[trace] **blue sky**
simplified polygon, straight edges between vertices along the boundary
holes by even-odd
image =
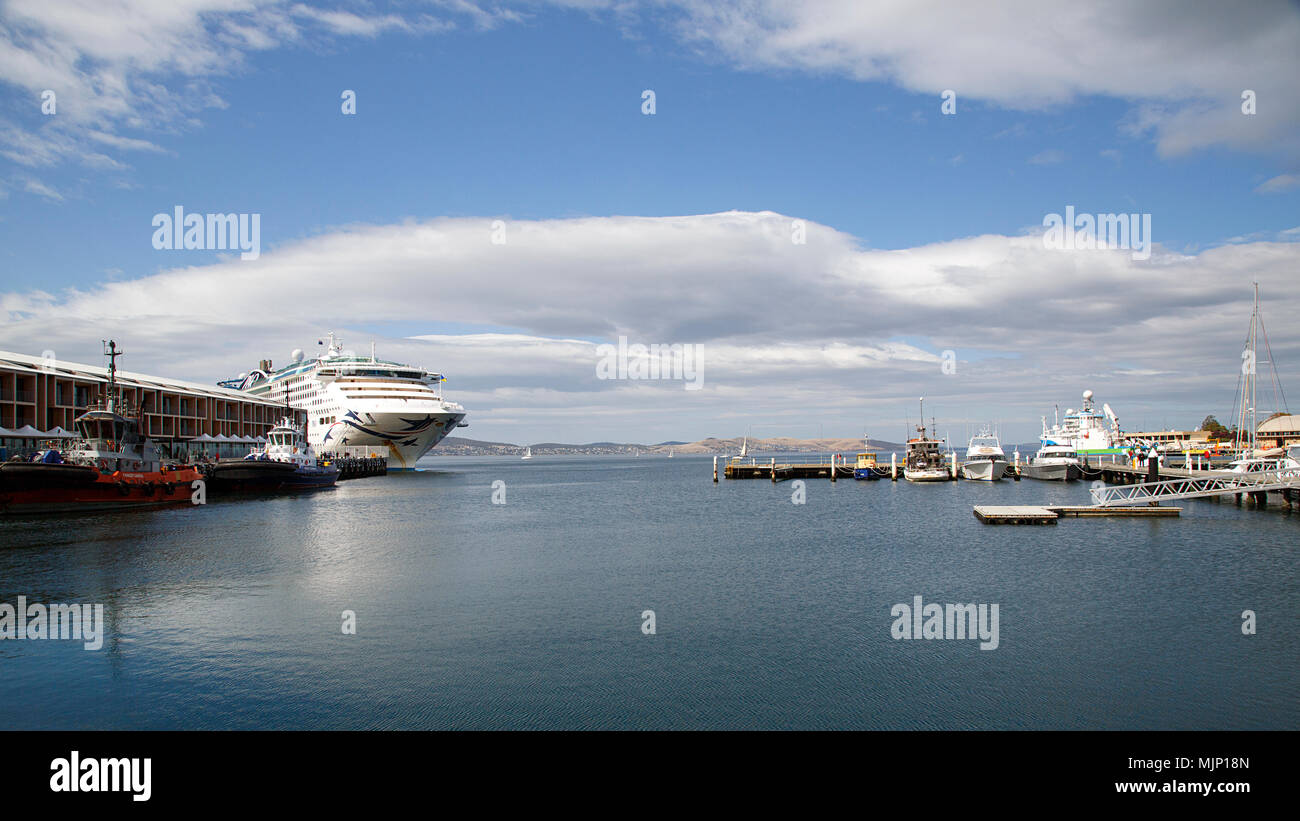
[[[157,57],[122,56],[33,4],[13,2],[0,12],[0,296],[8,294],[4,348],[40,353],[33,329],[70,310],[66,289],[92,293],[106,281],[126,285],[169,271],[220,278],[228,265],[218,251],[155,251],[150,219],[178,204],[193,212],[260,213],[265,276],[309,291],[320,286],[311,270],[275,264],[282,252],[367,227],[413,226],[444,218],[546,225],[588,217],[686,217],[727,212],[771,212],[836,232],[842,252],[923,249],[983,234],[1010,240],[1040,229],[1047,212],[1149,212],[1165,265],[1138,269],[1131,276],[1160,280],[1173,260],[1195,267],[1200,288],[1179,277],[1131,292],[1147,316],[1223,315],[1224,330],[1246,326],[1238,309],[1215,311],[1228,270],[1247,290],[1257,253],[1213,262],[1200,254],[1219,245],[1268,246],[1264,277],[1293,263],[1300,216],[1300,159],[1295,151],[1296,57],[1226,35],[1216,50],[1245,73],[1214,86],[1168,55],[1185,51],[1177,33],[1131,32],[1122,19],[1091,22],[1108,40],[1080,35],[1078,64],[1111,47],[1110,75],[1049,76],[1073,61],[1017,65],[1005,52],[1025,35],[994,19],[983,32],[990,44],[968,63],[928,76],[952,47],[927,44],[915,22],[873,17],[858,4],[827,4],[820,17],[843,15],[842,30],[897,28],[914,55],[836,40],[835,27],[773,0],[741,22],[722,14],[731,4],[654,3],[620,11],[596,1],[589,12],[540,2],[484,5],[491,22],[452,3],[339,6],[358,20],[390,20],[388,28],[368,36],[314,21],[302,8],[270,2],[243,16],[215,8],[180,19],[139,2],[137,24],[101,34],[159,43]],[[398,309],[421,265],[378,279],[395,308],[350,312],[346,296],[282,306],[286,317],[314,338],[328,325],[388,339],[487,332],[602,342],[605,328],[647,333],[691,328],[693,338],[657,340],[743,346],[787,335],[763,273],[736,294],[729,328],[705,295],[682,289],[708,273],[682,275],[666,261],[659,302],[696,317],[675,325],[644,322],[635,304],[617,308],[573,296],[541,317],[522,306],[454,305],[435,297],[417,314]],[[996,342],[950,322],[874,329],[870,309],[859,308],[864,346],[898,342],[931,354],[953,347],[967,363],[1024,362],[1026,353],[1056,348],[1059,359],[1038,366],[1059,372],[1078,342],[1072,339]],[[610,415],[598,438],[685,438],[736,433],[727,417],[692,399],[676,423],[617,423],[619,399],[557,365],[557,385]],[[169,361],[167,346],[146,341],[140,363],[177,377],[211,379],[234,373],[254,350],[284,347],[280,333],[241,326],[239,299],[202,317],[209,333],[225,325],[246,344],[225,368],[216,360]],[[591,423],[523,422],[530,405],[505,401],[500,385],[473,381],[467,405],[504,438],[583,438]],[[1094,300],[1090,277],[1130,276],[1072,268],[1071,278],[1024,305],[953,301],[945,309],[968,315],[981,310],[1006,330],[1025,312],[1052,314],[1074,300]],[[1006,409],[968,384],[952,403],[988,418],[1016,418],[1031,436],[1039,408],[1070,398],[1020,396]],[[1164,415],[1184,425],[1201,419],[1195,382],[1165,376],[1120,401],[1157,412],[1161,393],[1189,401]],[[59,88],[59,113],[41,115],[42,72],[17,58],[41,53],[40,42],[68,48],[78,61],[49,65],[50,87],[80,75],[84,88]],[[1115,378],[1135,361],[1117,348],[1065,382]],[[1165,40],[1131,92],[1123,86],[1143,37]],[[1242,133],[1238,87],[1260,87],[1259,129]],[[228,19],[275,35],[257,47],[229,47]],[[812,309],[791,336],[818,350],[847,338],[842,330],[817,339]],[[1261,6],[1255,16],[1284,31],[1297,25],[1294,8]],[[812,395],[847,374],[793,367]],[[861,432],[849,408],[828,412],[825,428],[848,436]],[[118,99],[87,79],[97,67],[131,89]],[[914,374],[871,371],[870,380],[895,379],[899,395],[915,393]],[[837,298],[811,267],[810,304]],[[217,58],[206,68],[184,65],[199,43]],[[1279,315],[1273,321],[1283,350],[1300,350]],[[352,280],[365,288],[368,254],[359,246]],[[59,341],[74,352],[93,350],[100,334],[87,325],[88,342]],[[957,114],[940,113],[943,86],[957,91]],[[343,89],[357,91],[357,115],[340,114]],[[531,375],[492,370],[495,378],[528,386]],[[501,285],[530,275],[526,253]],[[643,88],[656,93],[655,115],[641,114]],[[431,13],[448,29],[414,32]],[[168,89],[177,111],[158,103],[153,87]],[[1193,40],[1223,28],[1208,17]],[[33,160],[40,144],[60,146],[50,157]],[[28,302],[33,291],[50,295],[37,311]],[[458,268],[446,287],[478,273]],[[172,303],[146,312],[185,314]],[[1149,344],[1180,349],[1172,335]],[[130,310],[116,319],[128,334]],[[893,67],[867,78],[883,60]]]

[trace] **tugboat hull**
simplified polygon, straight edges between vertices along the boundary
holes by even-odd
[[[5,463],[0,468],[0,514],[11,515],[133,509],[191,502],[192,481],[201,478],[197,471],[185,470],[162,473],[124,473],[102,474],[93,468],[70,465],[52,465]],[[25,467],[37,470],[14,470]]]
[[[295,472],[295,466],[285,462],[242,460],[214,464],[207,467],[205,473],[211,492],[216,495],[252,493],[271,493],[278,492],[282,486]]]

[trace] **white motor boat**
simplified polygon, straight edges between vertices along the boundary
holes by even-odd
[[[998,481],[1005,475],[1008,463],[998,437],[986,427],[970,439],[964,460],[961,465],[961,474],[964,479],[983,481]]]
[[[1053,481],[1074,481],[1082,476],[1082,465],[1077,453],[1073,447],[1058,445],[1042,444],[1039,450],[1020,470],[1021,477]]]

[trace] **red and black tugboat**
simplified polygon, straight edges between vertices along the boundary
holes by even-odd
[[[142,435],[140,422],[119,396],[116,378],[116,358],[122,354],[110,340],[105,352],[110,362],[107,392],[101,402],[73,422],[79,437],[65,454],[52,448],[38,455],[38,461],[0,463],[0,514],[46,513],[88,510],[114,510],[157,506],[191,501],[192,483],[203,478],[197,469],[165,465],[152,441]]]

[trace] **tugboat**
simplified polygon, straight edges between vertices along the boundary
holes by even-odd
[[[943,440],[929,438],[923,422],[923,399],[921,399],[922,423],[915,428],[919,436],[908,440],[906,444],[906,457],[904,475],[909,482],[925,482],[948,481],[953,478],[945,462],[942,451]]]
[[[107,391],[100,404],[90,409],[73,422],[79,436],[65,455],[51,447],[35,462],[0,462],[0,513],[12,514],[131,509],[190,502],[194,482],[203,478],[195,468],[165,465],[153,442],[141,434],[139,419],[120,397],[116,380],[116,358],[122,354],[110,340],[104,351],[110,362]]]
[[[286,491],[313,490],[334,487],[340,474],[338,468],[328,463],[319,464],[309,442],[290,417],[285,417],[267,434],[267,443],[260,453],[250,455],[249,461],[264,461],[288,466],[292,469],[281,477],[279,489]]]

